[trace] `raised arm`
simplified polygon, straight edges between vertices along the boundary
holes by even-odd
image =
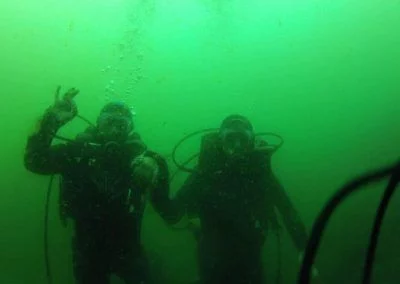
[[[76,89],[71,89],[64,95],[62,99],[59,98],[59,87],[56,93],[56,100],[54,105],[47,109],[45,113],[38,123],[36,132],[29,136],[25,150],[24,161],[24,165],[29,171],[40,174],[54,174],[59,173],[68,161],[67,148],[66,144],[51,146],[51,144],[54,136],[58,129],[74,118],[77,113],[76,106],[73,101],[78,92]]]

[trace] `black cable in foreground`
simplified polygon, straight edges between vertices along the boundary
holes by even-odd
[[[308,244],[307,245],[299,276],[298,281],[299,284],[306,284],[310,283],[312,268],[320,242],[327,224],[335,209],[351,194],[368,184],[377,182],[393,173],[396,169],[400,168],[400,162],[395,165],[377,170],[368,174],[355,179],[339,190],[329,201],[317,218],[313,226]]]
[[[50,267],[49,254],[48,235],[49,215],[49,209],[52,186],[54,178],[53,174],[50,179],[47,191],[46,198],[45,208],[44,229],[44,251],[45,263],[47,282],[49,284],[53,284],[51,271]]]
[[[375,254],[378,243],[381,228],[383,221],[384,216],[390,201],[400,180],[400,166],[394,172],[391,177],[388,185],[385,191],[378,209],[377,212],[372,232],[370,237],[370,241],[364,266],[363,284],[370,284],[372,276],[373,269],[373,265],[375,258]]]
[[[278,264],[276,278],[276,282],[277,284],[281,284],[282,282],[282,254],[281,239],[281,235],[280,230],[279,228],[276,234],[277,240],[277,252],[278,258],[277,262]]]

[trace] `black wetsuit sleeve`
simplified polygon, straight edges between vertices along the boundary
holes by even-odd
[[[51,146],[53,135],[58,130],[55,121],[54,123],[54,118],[49,115],[45,114],[39,123],[39,127],[38,131],[29,137],[26,145],[24,157],[24,166],[30,171],[39,174],[46,174],[44,175],[61,173],[68,162],[67,145],[63,144]]]
[[[175,224],[180,221],[183,216],[187,213],[191,213],[193,210],[194,202],[196,198],[196,192],[198,192],[201,181],[201,176],[197,173],[192,173],[187,179],[184,184],[179,190],[177,194],[172,198],[169,193],[169,183],[168,176],[164,176],[161,172],[160,178],[162,182],[153,190],[152,195],[152,202],[153,206],[160,215],[167,223],[171,225]],[[167,171],[163,170],[161,171],[167,174]]]
[[[304,251],[306,247],[308,239],[306,228],[298,213],[283,187],[275,175],[271,172],[268,176],[268,185],[270,189],[274,196],[274,202],[276,207],[278,211],[282,217],[284,224],[292,239],[296,247],[300,251]]]

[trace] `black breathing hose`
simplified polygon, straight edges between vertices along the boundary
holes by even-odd
[[[284,143],[284,139],[279,135],[275,133],[269,132],[262,132],[260,133],[256,133],[255,135],[256,137],[265,136],[270,136],[278,138],[281,141],[276,145],[268,145],[267,148],[273,153],[274,153],[282,147]]]
[[[185,161],[182,164],[182,166],[186,167],[186,165],[187,165],[195,159],[201,154],[197,153],[195,154],[190,157]],[[177,175],[177,174],[182,170],[178,168],[171,176],[170,179],[170,183],[174,180]]]
[[[84,117],[80,115],[77,115],[77,119],[78,118],[85,122],[92,127],[96,128],[96,125],[91,122],[91,121]]]
[[[377,212],[372,232],[370,237],[370,241],[368,249],[364,267],[363,284],[370,284],[372,276],[373,265],[375,258],[375,254],[378,242],[379,234],[380,236],[380,231],[383,221],[383,219],[389,203],[391,199],[400,180],[400,166],[398,169],[394,171],[391,177],[388,185],[385,191],[378,209]]]
[[[46,275],[48,284],[53,284],[51,271],[50,267],[49,252],[48,238],[49,234],[48,232],[49,216],[49,211],[50,199],[52,190],[52,186],[54,178],[54,175],[52,175],[49,182],[46,196],[45,207],[44,228],[44,253],[45,261]]]
[[[72,139],[60,136],[55,133],[52,134],[53,137],[65,142],[72,143],[74,143],[74,140]],[[75,116],[80,119],[84,122],[88,124],[90,126],[95,128],[97,126],[91,122],[86,118],[80,115]]]
[[[306,284],[310,283],[312,268],[320,242],[327,224],[335,209],[351,194],[358,190],[362,189],[362,187],[371,183],[375,183],[389,176],[393,176],[388,188],[385,191],[385,196],[381,203],[381,210],[377,216],[376,225],[374,228],[374,232],[371,238],[372,243],[369,248],[368,256],[367,260],[368,266],[372,265],[375,247],[381,223],[385,209],[398,181],[395,177],[399,175],[400,167],[400,162],[396,164],[382,169],[379,169],[366,175],[357,178],[350,182],[337,192],[329,201],[317,218],[313,226],[311,234],[305,253],[298,280],[298,284]],[[366,275],[366,281],[369,281],[369,275]]]
[[[183,142],[184,142],[188,139],[199,134],[205,133],[208,132],[214,132],[219,130],[215,128],[210,128],[208,129],[207,129],[196,131],[187,135],[180,140],[178,142],[173,149],[172,154],[172,159],[174,163],[179,170],[191,173],[195,172],[194,171],[193,169],[187,167],[185,163],[184,164],[180,164],[176,159],[176,154],[177,150]]]
[[[276,282],[277,284],[281,284],[282,282],[282,252],[281,241],[281,237],[280,228],[279,228],[276,234],[277,240],[277,255],[278,253],[277,267]]]

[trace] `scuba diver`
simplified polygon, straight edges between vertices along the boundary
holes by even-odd
[[[48,175],[60,174],[60,215],[63,220],[72,219],[74,223],[74,236],[72,244],[74,276],[78,284],[109,284],[111,274],[115,274],[129,284],[149,283],[148,266],[140,240],[142,218],[149,189],[153,187],[161,187],[156,190],[169,190],[161,186],[168,186],[168,174],[165,161],[158,154],[148,150],[134,129],[133,113],[126,104],[118,102],[107,103],[102,109],[95,125],[90,126],[73,140],[65,139],[67,143],[52,144],[58,130],[79,115],[73,98],[80,92],[76,89],[69,89],[61,99],[57,89],[55,104],[48,108],[39,123],[37,131],[28,138],[24,160],[26,169],[34,173]]]
[[[198,252],[199,275],[201,284],[218,284],[222,283],[239,284],[263,284],[262,248],[269,230],[279,230],[277,215],[278,211],[297,249],[301,254],[305,249],[308,238],[305,226],[283,188],[271,169],[271,157],[273,152],[266,142],[258,137],[254,132],[251,122],[246,118],[240,115],[232,115],[224,119],[218,131],[203,135],[200,152],[197,165],[174,197],[170,197],[166,187],[161,190],[152,190],[153,205],[169,225],[175,225],[184,220],[197,220],[201,223],[197,227],[194,221],[188,223],[187,227],[194,231],[197,240]]]

